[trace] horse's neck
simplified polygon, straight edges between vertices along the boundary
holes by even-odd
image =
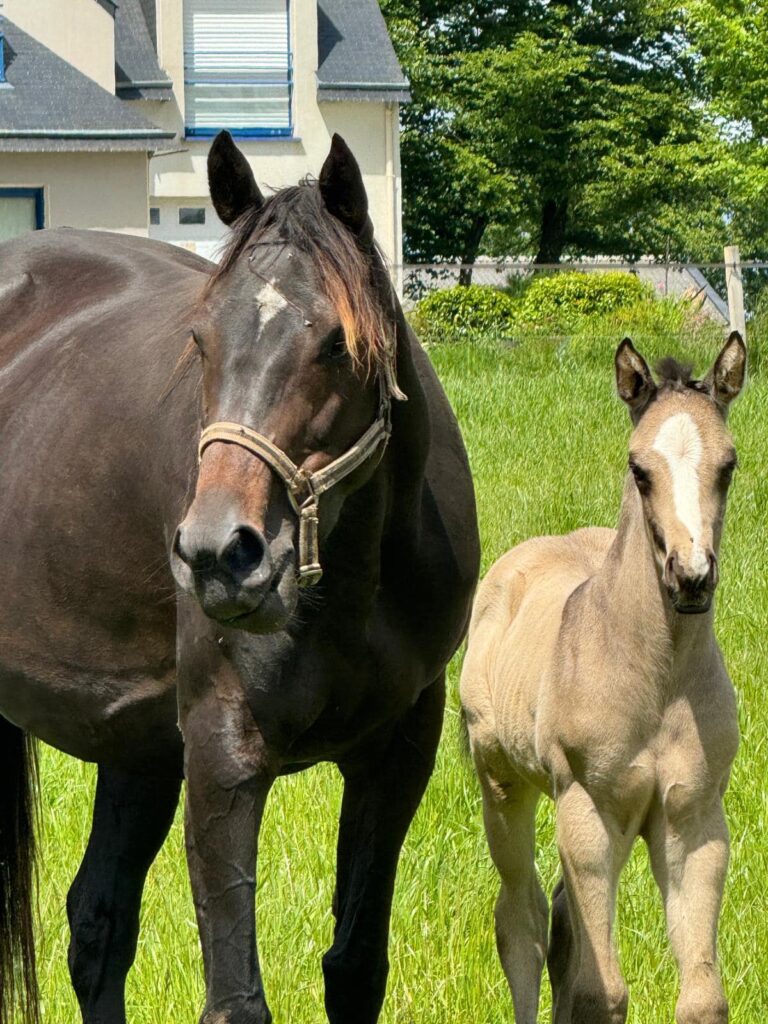
[[[637,663],[666,669],[666,674],[676,677],[684,676],[686,663],[712,634],[712,611],[698,615],[683,615],[675,611],[663,585],[644,519],[641,500],[632,476],[628,473],[625,483],[616,538],[594,583],[603,612],[612,618],[611,628],[614,635],[622,637],[635,652]]]

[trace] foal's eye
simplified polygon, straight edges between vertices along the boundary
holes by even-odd
[[[319,361],[326,364],[333,364],[340,363],[346,360],[348,356],[348,352],[343,328],[339,327],[330,333],[325,340],[319,357]]]
[[[629,461],[629,468],[633,475],[639,491],[643,494],[647,494],[651,488],[651,482],[648,472],[632,460]]]
[[[733,458],[726,463],[720,468],[719,475],[719,484],[724,489],[730,485],[733,475],[738,463],[736,458]]]

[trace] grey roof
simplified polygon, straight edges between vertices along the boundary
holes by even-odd
[[[160,69],[153,39],[154,25],[148,25],[145,5],[139,0],[120,0],[115,16],[115,61],[116,89],[121,99],[141,99],[168,100],[172,98],[172,83],[166,74]]]
[[[318,99],[323,100],[357,100],[404,102],[410,99],[409,84],[400,66],[377,0],[318,0]]]
[[[7,85],[0,89],[0,144],[10,139],[35,141],[34,149],[45,149],[50,140],[58,140],[57,149],[82,149],[83,141],[122,142],[121,148],[149,150],[174,137],[173,133],[160,129],[121,100],[117,98],[7,20],[3,19]]]
[[[8,137],[0,136],[0,153],[66,153],[79,152],[94,153],[140,151],[146,151],[152,156],[179,151],[170,139],[146,140],[98,137],[90,138],[20,137]]]

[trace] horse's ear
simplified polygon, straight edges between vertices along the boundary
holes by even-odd
[[[344,140],[340,135],[334,133],[329,154],[322,168],[319,179],[319,188],[327,210],[340,220],[356,235],[363,236],[370,226],[368,218],[368,201],[361,172],[357,161]]]
[[[210,149],[208,157],[208,178],[210,195],[215,209],[220,219],[229,226],[243,213],[250,208],[260,209],[264,202],[263,196],[259,190],[249,163],[237,147],[228,131],[222,131],[216,137]]]
[[[723,410],[738,396],[742,389],[746,377],[747,354],[746,347],[740,333],[734,331],[730,335],[705,380],[712,397]]]
[[[638,420],[656,392],[656,386],[647,363],[634,346],[630,338],[625,338],[618,347],[615,358],[616,380],[619,397],[628,405],[634,423]]]

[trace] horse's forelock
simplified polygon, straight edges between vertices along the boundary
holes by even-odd
[[[228,274],[244,252],[257,243],[269,231],[314,262],[325,295],[337,313],[343,329],[347,348],[355,365],[368,374],[386,362],[391,344],[391,332],[382,255],[377,248],[364,251],[347,228],[325,209],[316,182],[307,179],[300,184],[277,191],[262,207],[249,209],[233,224],[231,235],[206,288],[206,297],[214,285]]]

